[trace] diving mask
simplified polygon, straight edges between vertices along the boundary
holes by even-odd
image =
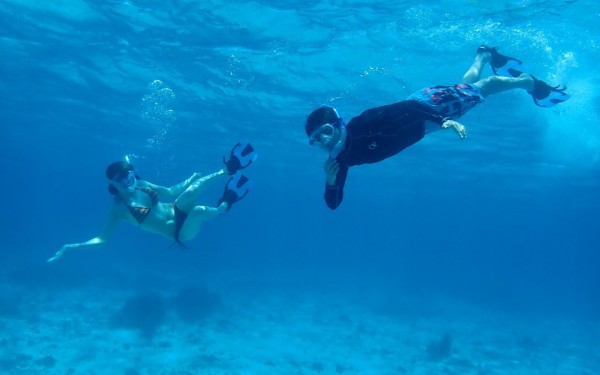
[[[136,178],[135,171],[131,170],[126,174],[128,175],[122,175],[116,176],[113,180],[114,182],[119,184],[127,188],[127,190],[131,193],[135,191],[136,183],[137,179]]]
[[[309,144],[312,145],[316,143],[327,144],[332,139],[335,132],[335,128],[333,124],[329,123],[325,123],[311,133],[309,137]]]

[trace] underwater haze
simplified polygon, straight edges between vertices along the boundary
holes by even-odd
[[[600,374],[600,193],[600,28],[600,6],[593,0],[415,1],[169,1],[3,0],[0,4],[0,152],[4,211],[0,233],[0,374],[316,374]],[[399,102],[423,87],[458,83],[482,43],[523,61],[535,76],[554,85],[565,85],[572,99],[553,108],[538,108],[525,91],[506,92],[489,98],[461,118],[470,135],[462,141],[451,130],[435,132],[391,159],[350,169],[342,206],[332,211],[325,204],[323,163],[328,155],[309,145],[303,128],[308,114],[321,105],[335,106],[346,122],[368,108]],[[64,244],[89,240],[101,233],[112,200],[104,172],[108,164],[129,157],[141,178],[166,187],[181,182],[195,172],[206,174],[219,170],[232,146],[241,139],[251,141],[259,157],[244,173],[254,181],[251,193],[224,215],[206,223],[185,249],[173,245],[173,241],[120,222],[109,242],[98,249],[72,251],[55,263],[45,262]],[[199,195],[198,204],[215,205],[223,192],[224,180]]]

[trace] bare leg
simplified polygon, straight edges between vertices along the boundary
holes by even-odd
[[[461,83],[466,84],[471,84],[476,82],[480,80],[481,74],[484,67],[489,62],[491,58],[491,54],[488,52],[480,52],[482,53],[477,53],[475,59],[472,64],[463,76]]]
[[[472,84],[479,88],[483,97],[514,89],[523,89],[529,92],[534,91],[534,82],[530,75],[525,73],[517,77],[492,76],[481,79],[482,70],[491,58],[491,54],[488,52],[480,52],[476,54],[475,59],[470,67],[464,74],[461,82],[464,84]]]
[[[202,223],[212,219],[226,212],[228,207],[229,206],[225,202],[217,207],[199,206],[194,207],[188,214],[179,234],[179,239],[185,241],[193,239],[198,233]]]
[[[517,77],[489,76],[472,84],[479,88],[483,97],[514,89],[523,89],[531,93],[534,89],[534,81],[529,74],[524,73]]]
[[[226,171],[223,168],[222,170],[198,179],[191,184],[175,201],[177,208],[184,212],[189,213],[194,208],[196,199],[198,195],[201,191],[203,187],[207,186],[208,183],[216,180],[217,177],[221,176],[226,175]]]

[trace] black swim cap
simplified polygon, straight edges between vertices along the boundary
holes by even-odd
[[[105,172],[107,179],[111,180],[118,176],[125,176],[130,171],[134,170],[134,166],[129,163],[123,161],[119,161],[111,164],[107,167]]]
[[[318,128],[324,124],[330,123],[339,128],[341,120],[336,110],[333,107],[325,106],[317,109],[312,112],[308,117],[306,121],[305,128],[305,133],[309,136]]]

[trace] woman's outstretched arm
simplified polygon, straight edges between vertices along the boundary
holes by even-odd
[[[102,232],[99,236],[93,238],[87,241],[79,243],[66,244],[62,246],[60,250],[57,251],[55,255],[48,259],[47,262],[54,262],[60,259],[67,251],[75,249],[80,249],[93,248],[104,244],[114,231],[114,229],[118,220],[118,216],[116,210],[116,206],[114,206],[111,211],[109,215],[108,219]]]

